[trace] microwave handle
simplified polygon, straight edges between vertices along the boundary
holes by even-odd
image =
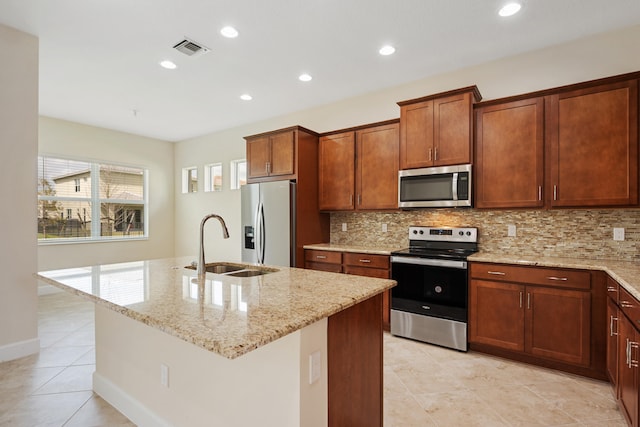
[[[458,172],[454,172],[452,178],[452,200],[458,200]]]

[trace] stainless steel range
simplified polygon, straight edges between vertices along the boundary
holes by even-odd
[[[467,278],[468,280],[467,257],[477,251],[477,228],[438,228],[411,226],[409,230],[410,248],[391,253],[392,278],[398,282],[391,292],[391,334],[397,335],[467,352],[467,319],[468,299]]]

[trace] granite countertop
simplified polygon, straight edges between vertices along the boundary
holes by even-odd
[[[397,247],[388,247],[384,246],[376,247],[341,244],[325,243],[314,244],[304,245],[304,249],[321,250],[341,252],[361,253],[383,255],[390,255],[391,252],[401,249]]]
[[[182,257],[38,272],[37,277],[45,282],[81,296],[124,315],[230,359],[235,358],[376,295],[394,286],[395,281],[293,268],[273,267],[279,271],[255,277],[237,277],[207,273],[204,281],[197,278],[196,271],[184,268],[194,258]]]
[[[621,285],[625,289],[638,300],[640,300],[640,264],[629,261],[601,260],[591,259],[536,256],[524,256],[505,254],[485,253],[479,252],[467,258],[469,262],[487,262],[531,266],[599,270],[604,271]]]

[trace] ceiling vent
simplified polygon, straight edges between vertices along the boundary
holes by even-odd
[[[202,45],[186,38],[173,46],[173,48],[184,54],[188,56],[194,57],[199,56],[206,53],[210,51],[210,49]]]

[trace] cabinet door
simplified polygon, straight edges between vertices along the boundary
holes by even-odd
[[[480,280],[471,280],[470,284],[469,321],[469,342],[486,344],[514,351],[524,351],[524,311],[523,306],[524,286],[514,284]]]
[[[271,152],[271,158],[269,170],[269,175],[274,176],[287,175],[291,175],[295,173],[295,139],[294,130],[281,133],[270,136]]]
[[[354,210],[355,168],[355,135],[353,131],[344,133],[321,137],[319,141],[319,210]]]
[[[434,165],[439,166],[471,163],[472,131],[472,106],[471,93],[468,92],[448,97],[433,100],[434,116],[433,120],[434,142]]]
[[[613,299],[607,297],[607,320],[608,324],[607,333],[607,347],[606,352],[607,374],[617,394],[618,370],[618,341],[619,319],[619,311],[618,307]]]
[[[270,144],[268,135],[247,141],[246,145],[247,165],[248,169],[247,174],[248,179],[268,176],[268,170],[270,159]]]
[[[618,395],[620,407],[630,426],[638,427],[638,390],[640,386],[638,379],[638,333],[630,321],[620,312],[619,327],[618,368]]]
[[[544,171],[544,101],[542,97],[479,108],[476,113],[476,169],[475,203],[477,208],[540,207],[544,205],[542,194]]]
[[[590,365],[590,346],[591,320],[590,306],[591,298],[589,292],[581,291],[538,287],[532,286],[526,288],[526,325],[525,329],[526,341],[526,351],[534,355],[564,362],[586,366]]]
[[[434,101],[431,100],[407,105],[401,107],[400,138],[400,159],[399,161],[400,169],[408,169],[433,166],[434,120]]]
[[[637,80],[606,85],[549,96],[546,101],[546,139],[549,148],[550,180],[549,196],[551,206],[597,206],[632,205],[638,202],[637,148],[638,140],[638,103]]]
[[[357,153],[356,182],[357,203],[356,208],[360,210],[373,209],[398,209],[398,170],[399,124],[391,125],[379,126],[362,130],[356,132]]]

